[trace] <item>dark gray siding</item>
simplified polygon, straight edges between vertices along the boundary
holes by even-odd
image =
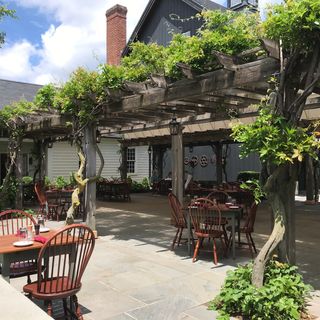
[[[190,31],[191,35],[195,34],[197,29],[201,26],[201,22],[197,19],[189,20],[199,12],[180,0],[162,0],[152,8],[141,28],[137,40],[147,43],[151,42],[155,42],[162,45],[166,45],[172,40],[172,33],[177,33],[179,32],[184,33]],[[183,19],[190,21],[180,21]]]
[[[28,101],[32,101],[37,92],[42,86],[33,84],[4,80],[0,79],[0,109],[1,109],[5,106],[18,101],[22,99],[24,99]]]

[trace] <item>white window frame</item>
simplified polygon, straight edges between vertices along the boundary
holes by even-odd
[[[134,148],[128,148],[127,151],[127,173],[130,174],[134,174],[136,170],[135,171],[136,163],[136,149]]]
[[[234,7],[238,5],[242,4],[242,0],[230,0],[230,8]]]

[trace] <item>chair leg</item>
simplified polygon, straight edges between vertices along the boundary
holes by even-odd
[[[80,307],[78,303],[78,300],[76,295],[72,296],[72,297],[75,307],[75,312],[78,319],[79,320],[83,320],[83,317],[81,313]]]
[[[223,232],[224,234],[224,238],[227,246],[228,248],[228,237],[225,225],[222,225]]]
[[[252,257],[253,259],[254,255],[254,254],[252,246],[249,235],[250,234],[246,233],[246,236],[249,247]]]
[[[194,252],[194,253],[193,257],[192,262],[195,262],[197,257],[200,245],[201,241],[202,243],[203,238],[198,238]]]
[[[217,255],[216,244],[215,238],[213,238],[213,250],[214,264],[217,265],[218,261]]]
[[[52,316],[52,301],[47,301],[47,313],[51,318]]]
[[[171,246],[171,250],[173,251],[175,246],[176,241],[180,230],[180,228],[177,228],[177,230]]]
[[[67,316],[68,314],[67,300],[65,299],[63,299],[63,303],[64,315]]]
[[[221,236],[220,238],[224,253],[224,257],[227,257],[228,255],[228,248],[227,241],[224,235],[223,238]]]
[[[230,235],[228,240],[227,245],[228,250],[232,249],[231,248],[232,243],[233,239],[232,237],[232,233],[230,231]]]
[[[195,241],[192,230],[190,230],[190,236],[192,243],[194,249],[195,247],[195,242],[194,239]]]
[[[257,252],[255,244],[252,237],[251,233],[249,233],[249,235],[253,248],[255,253],[257,254]]]
[[[182,237],[183,229],[181,226],[180,231],[179,237],[178,239],[178,243],[177,243],[179,247],[180,243]]]

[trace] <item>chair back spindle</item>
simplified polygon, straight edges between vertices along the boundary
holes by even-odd
[[[172,219],[176,226],[184,226],[186,225],[186,221],[184,216],[183,214],[182,207],[179,200],[178,199],[173,193],[169,193],[168,197],[170,206],[171,208],[171,213]]]
[[[42,206],[46,205],[47,201],[47,198],[43,190],[40,182],[37,182],[35,185],[35,192],[36,194],[40,205]]]
[[[254,232],[254,227],[256,216],[257,209],[258,205],[254,202],[253,202],[250,208],[249,208],[245,223],[244,222],[243,228],[245,231],[250,233]]]
[[[214,199],[219,204],[223,204],[227,202],[228,198],[228,194],[226,192],[222,191],[213,191],[206,197],[209,199],[213,201]]]
[[[221,221],[221,212],[218,206],[211,200],[207,198],[198,198],[191,201],[190,212],[191,219],[194,229],[195,233],[204,236],[208,235],[214,232],[219,232],[222,230]]]
[[[72,292],[76,292],[80,290],[81,286],[81,278],[91,256],[95,242],[95,238],[91,229],[83,225],[71,225],[57,233],[44,245],[39,254],[38,261],[38,277],[37,284],[39,293],[47,294],[59,296]],[[45,269],[43,269],[42,265],[45,265]]]
[[[22,227],[26,227],[29,225],[34,225],[37,223],[36,222],[32,215],[28,213],[21,210],[15,209],[11,209],[13,210],[7,210],[0,213],[0,236],[17,234],[20,228]]]

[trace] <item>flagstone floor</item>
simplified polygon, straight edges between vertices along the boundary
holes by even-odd
[[[170,224],[170,212],[166,197],[147,194],[133,194],[131,202],[98,202],[96,218],[98,235],[94,252],[83,278],[83,286],[78,296],[84,315],[84,319],[91,320],[190,320],[212,320],[216,318],[215,312],[206,310],[208,303],[218,293],[227,271],[233,268],[239,263],[244,263],[250,260],[250,253],[246,247],[237,250],[237,259],[219,257],[219,263],[216,267],[212,261],[212,253],[202,253],[198,261],[193,263],[187,253],[186,246],[182,245],[173,252],[169,249],[175,230]],[[297,201],[297,263],[307,282],[311,284],[316,291],[310,304],[310,309],[313,314],[320,317],[320,252],[319,245],[320,205],[309,206]],[[270,232],[270,212],[267,204],[262,204],[258,210],[254,239],[260,249]],[[61,304],[56,304],[54,319],[63,319]],[[26,279],[13,279],[11,283],[20,291]],[[49,222],[50,227],[57,227],[59,223]],[[36,302],[42,307],[42,303]]]

